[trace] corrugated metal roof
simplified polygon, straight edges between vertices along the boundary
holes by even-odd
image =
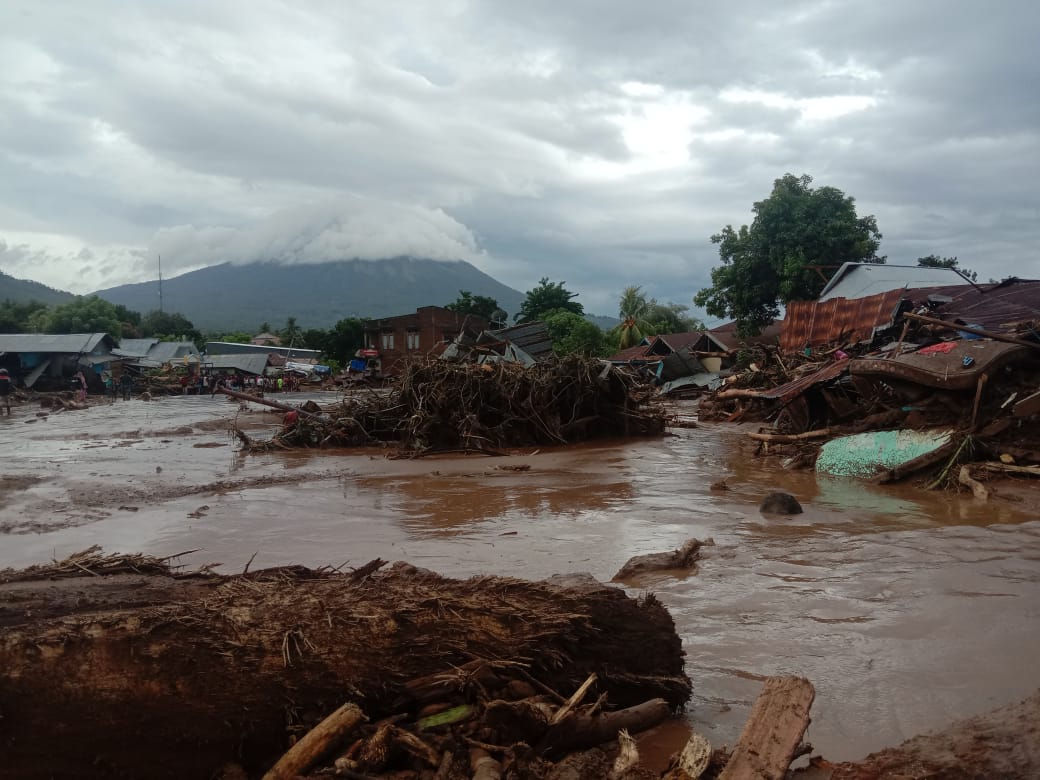
[[[279,354],[285,357],[304,358],[320,358],[321,354],[319,350],[304,349],[296,347],[284,347],[211,341],[206,343],[205,351],[208,355],[227,354],[260,354],[264,355],[272,353]]]
[[[876,328],[892,325],[906,290],[894,290],[877,295],[853,300],[838,298],[823,302],[805,301],[788,302],[780,336],[781,349],[788,352],[799,351],[807,343],[815,346],[839,340],[863,340],[871,338]]]
[[[863,298],[895,290],[943,286],[966,285],[971,284],[953,269],[916,266],[860,263],[847,262],[843,264],[826,285],[817,300],[821,302],[837,298],[854,299]]]
[[[822,302],[792,302],[788,304],[781,337],[781,346],[786,351],[798,351],[807,343],[817,345],[842,340],[864,340],[872,338],[876,329],[892,326],[903,299],[915,308],[928,302],[930,295],[950,297],[949,302],[935,308],[933,316],[949,321],[957,319],[980,325],[984,330],[1004,333],[1017,331],[1040,320],[1040,281],[1014,281],[983,287],[963,285],[894,290],[866,298],[851,300],[840,298]]]
[[[660,334],[654,337],[654,339],[661,341],[673,352],[677,352],[684,348],[694,346],[705,334],[700,331],[694,331],[692,332],[666,334]]]
[[[101,343],[107,338],[111,343],[111,338],[105,333],[75,334],[0,334],[0,352],[8,352],[21,353],[25,352],[42,353],[64,353],[75,354],[92,352],[100,346],[105,346]]]
[[[759,392],[758,397],[769,400],[779,399],[782,403],[786,404],[813,386],[835,379],[849,369],[850,363],[847,359],[833,362],[816,372],[802,377],[777,387]]]
[[[144,357],[155,344],[160,340],[156,338],[142,338],[138,339],[121,339],[117,349],[113,350],[114,354],[127,357]]]
[[[547,326],[538,320],[509,327],[495,330],[486,330],[478,340],[478,344],[486,344],[489,339],[516,345],[537,361],[552,352],[552,341]]]
[[[204,367],[222,371],[232,370],[255,375],[262,375],[267,366],[268,359],[266,354],[224,354],[208,356],[203,362]]]

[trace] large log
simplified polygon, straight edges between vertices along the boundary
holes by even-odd
[[[794,677],[772,677],[767,680],[754,706],[737,745],[720,776],[720,780],[782,780],[797,753],[803,735],[810,721],[809,712],[815,696],[814,688],[807,679]]]
[[[420,703],[409,696],[409,681],[441,672],[457,682],[443,691],[461,698],[473,679],[452,677],[455,670],[482,658],[497,669],[516,669],[556,691],[573,691],[594,672],[613,706],[626,707],[660,696],[673,708],[681,707],[691,695],[680,642],[668,612],[651,596],[639,602],[613,587],[585,582],[580,588],[494,577],[452,580],[402,564],[354,582],[349,575],[290,568],[226,577],[211,575],[177,578],[168,574],[93,576],[101,568],[79,562],[80,578],[64,576],[78,567],[58,566],[53,580],[41,579],[47,570],[22,573],[0,572],[0,756],[0,777],[207,777],[226,762],[239,761],[252,776],[264,772],[286,750],[289,733],[302,734],[349,699],[374,720],[401,712],[417,717]]]

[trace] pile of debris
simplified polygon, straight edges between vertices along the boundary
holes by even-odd
[[[573,354],[525,367],[516,363],[476,364],[433,359],[411,362],[388,394],[371,392],[355,395],[327,410],[289,410],[284,429],[268,441],[255,441],[241,431],[235,431],[246,448],[253,451],[279,448],[356,446],[394,444],[414,452],[475,451],[494,453],[499,448],[565,444],[597,438],[660,434],[667,416],[653,401],[654,390],[608,364]],[[240,394],[227,393],[260,403],[264,401]]]
[[[455,581],[401,562],[387,569],[379,559],[350,572],[290,567],[225,576],[210,573],[178,574],[154,558],[99,555],[95,549],[49,567],[0,572],[0,693],[6,717],[2,737],[5,771],[12,776],[210,777],[231,761],[258,777],[295,743],[267,777],[295,777],[321,765],[335,765],[337,777],[471,777],[474,763],[508,768],[513,776],[542,777],[566,755],[615,739],[622,728],[635,733],[654,726],[682,708],[692,695],[680,639],[666,609],[651,595],[638,600],[584,575],[537,583],[495,576]],[[79,570],[79,580],[43,579],[49,570],[62,579]]]
[[[974,294],[973,304],[915,290],[901,291],[892,320],[865,330],[845,330],[838,341],[792,351],[760,347],[748,367],[728,380],[726,386],[701,402],[700,419],[770,422],[770,427],[748,434],[759,443],[759,452],[784,455],[788,467],[815,467],[817,471],[838,476],[861,476],[888,482],[931,469],[934,484],[960,482],[983,498],[986,492],[976,479],[983,473],[999,472],[1040,476],[1040,434],[1030,422],[1040,411],[1040,283],[1019,283],[1017,306],[1004,308],[999,298],[985,299],[985,291]],[[1036,298],[1037,308],[1025,304],[1027,293]],[[972,461],[982,461],[966,471],[961,466]],[[967,317],[980,318],[983,323],[965,323]],[[781,343],[795,343],[786,331]],[[798,318],[784,328],[804,325]]]

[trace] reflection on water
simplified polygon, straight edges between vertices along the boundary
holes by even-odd
[[[215,443],[230,444],[221,422],[239,410],[223,401],[188,398],[96,408],[36,423],[0,425],[0,467],[4,476],[0,526],[12,518],[32,517],[43,532],[0,535],[0,566],[22,566],[65,555],[96,543],[110,550],[166,555],[201,547],[188,565],[223,561],[227,571],[239,571],[255,552],[254,568],[292,563],[357,566],[377,557],[408,560],[455,577],[489,573],[535,578],[580,570],[608,580],[631,555],[673,549],[689,538],[711,539],[695,576],[642,579],[670,609],[684,643],[696,692],[687,719],[717,744],[735,741],[765,675],[802,674],[813,680],[818,692],[809,739],[830,758],[852,758],[957,718],[1020,698],[1040,685],[1035,655],[1040,623],[1040,521],[1028,505],[920,489],[908,484],[881,487],[780,468],[753,455],[753,444],[729,426],[704,426],[659,439],[604,443],[508,458],[462,458],[391,461],[380,451],[331,453],[314,451],[243,456]],[[796,494],[807,511],[797,517],[761,517],[756,508],[763,494],[776,488]],[[277,425],[277,418],[255,414],[249,420],[260,430]],[[710,485],[724,477],[729,490],[712,492]]]
[[[489,471],[482,473],[444,476],[436,473],[407,478],[367,477],[344,482],[344,498],[363,502],[389,500],[392,509],[399,514],[402,526],[417,537],[471,533],[475,523],[492,520],[500,522],[529,524],[541,518],[559,519],[611,508],[633,497],[632,486],[627,482],[575,479],[575,475],[558,472],[544,475]]]

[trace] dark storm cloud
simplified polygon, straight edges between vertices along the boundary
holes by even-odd
[[[0,238],[6,242],[1,262],[49,283],[83,289],[147,277],[155,253],[172,272],[211,262],[279,257],[287,262],[322,262],[348,251],[370,259],[404,250],[437,258],[464,257],[522,290],[544,276],[565,280],[590,310],[612,313],[621,288],[638,283],[661,300],[687,301],[706,281],[717,252],[708,238],[726,224],[742,225],[779,175],[806,173],[855,197],[860,213],[877,215],[889,261],[912,262],[922,254],[955,255],[986,277],[1037,266],[1040,104],[1032,98],[1040,64],[1034,53],[1039,12],[1023,0],[988,5],[964,2],[859,3],[816,0],[698,4],[675,0],[639,4],[597,1],[504,3],[451,0],[436,5],[384,2],[290,4],[279,0],[126,4],[103,0],[5,6],[0,11]]]

